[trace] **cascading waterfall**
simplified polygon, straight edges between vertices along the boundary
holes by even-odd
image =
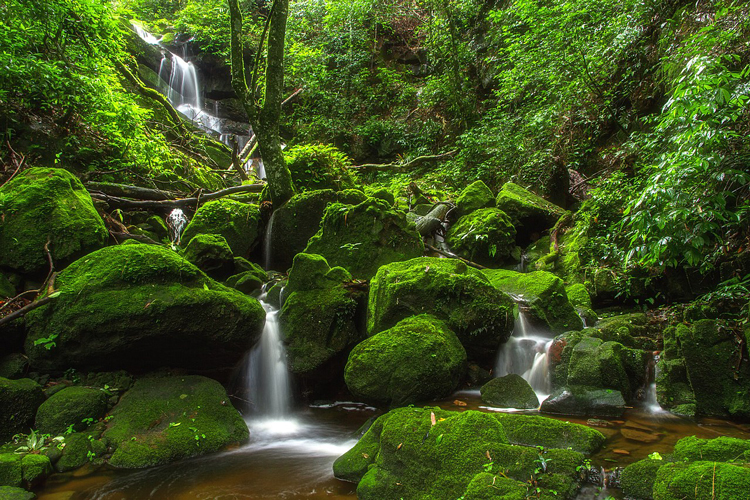
[[[517,374],[522,376],[531,386],[541,401],[551,392],[551,384],[548,367],[548,357],[547,352],[552,342],[551,333],[535,328],[530,324],[526,315],[521,308],[512,335],[499,351],[495,370],[496,376],[500,377],[510,374]]]
[[[658,352],[652,352],[652,358],[647,365],[647,383],[645,399],[645,407],[648,412],[655,414],[664,412],[657,400],[656,379],[658,375],[658,362],[660,357]]]
[[[179,245],[181,242],[181,234],[189,221],[182,210],[178,208],[174,208],[166,218],[166,223],[170,233],[170,239],[173,244]]]

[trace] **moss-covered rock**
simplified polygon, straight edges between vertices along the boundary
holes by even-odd
[[[573,330],[580,330],[583,326],[582,322],[575,309],[568,298],[563,281],[551,273],[540,271],[525,273],[499,269],[497,270],[483,270],[491,284],[499,290],[519,297],[523,304],[530,322],[547,328],[554,333],[562,333]]]
[[[410,261],[394,263],[382,267],[371,281],[368,310],[368,334],[372,335],[391,327],[403,319],[418,314],[431,314],[446,322],[448,328],[454,332],[472,358],[493,358],[501,344],[507,340],[512,330],[514,304],[507,295],[494,288],[480,271],[469,267],[457,260],[422,257]]]
[[[65,437],[65,445],[62,450],[62,454],[54,464],[55,470],[59,472],[65,472],[77,469],[90,462],[99,459],[104,456],[107,451],[106,443],[100,439],[105,425],[100,423],[93,426],[82,432],[75,433]]]
[[[629,465],[623,469],[621,477],[621,484],[622,490],[626,497],[638,500],[653,500],[653,488],[657,473],[660,467],[667,463],[663,460],[649,459],[645,459]]]
[[[628,347],[637,348],[647,350],[656,350],[657,346],[656,340],[660,332],[659,326],[650,324],[648,317],[643,313],[628,313],[601,319],[595,326],[596,332],[591,334],[606,341],[616,341]]]
[[[689,436],[679,440],[675,445],[673,456],[676,461],[709,461],[730,462],[734,461],[743,462],[750,462],[750,440],[741,439],[725,436],[718,437],[713,439],[701,439],[694,436]]]
[[[336,203],[328,205],[319,230],[309,241],[304,252],[323,255],[332,266],[341,266],[348,270],[355,278],[370,279],[381,266],[392,262],[403,261],[422,255],[424,248],[421,237],[413,227],[409,227],[404,213],[394,209],[383,200],[370,198],[357,205],[351,205]]]
[[[237,411],[233,408],[223,387],[216,381],[200,376],[149,377],[137,381],[110,413],[112,417],[102,437],[114,451],[109,461],[110,465],[122,468],[139,468],[159,465],[190,457],[214,452],[230,444],[247,441],[249,435],[247,427]]]
[[[20,272],[33,272],[49,268],[44,246],[49,242],[49,250],[56,265],[61,266],[76,258],[103,246],[107,239],[108,233],[101,218],[95,210],[90,196],[79,180],[67,171],[54,168],[29,168],[0,188],[0,249],[0,267],[7,267]]]
[[[73,386],[65,388],[49,397],[39,408],[36,415],[35,426],[42,433],[54,435],[63,434],[71,425],[73,430],[80,431],[86,428],[91,422],[87,424],[84,420],[91,419],[95,422],[107,412],[107,395],[99,389]]]
[[[542,416],[505,413],[497,413],[493,416],[500,421],[511,444],[530,446],[541,446],[545,448],[570,449],[588,455],[598,452],[604,444],[606,438],[602,433],[595,429],[582,425],[574,424]]]
[[[622,355],[623,345],[616,342],[604,342],[600,339],[592,337],[585,337],[573,349],[568,370],[567,381],[569,385],[580,385],[618,390],[626,400],[630,398],[632,391],[628,377],[622,361]]]
[[[0,299],[12,297],[16,295],[15,287],[7,277],[2,273],[0,273]]]
[[[296,191],[328,189],[341,190],[354,187],[355,183],[348,169],[350,162],[347,156],[332,145],[318,144],[301,144],[292,147],[285,151],[284,155],[293,180]]]
[[[345,288],[342,282],[352,278],[343,268],[330,268],[322,256],[300,253],[295,258],[285,293],[286,298],[280,314],[280,325],[285,337],[289,366],[292,372],[315,384],[324,383],[335,377],[339,377],[349,352],[364,336],[364,313],[366,298],[365,292]]]
[[[695,415],[695,396],[689,381],[682,351],[677,339],[689,333],[689,326],[682,324],[665,328],[662,335],[664,348],[657,364],[656,377],[657,400],[662,408],[675,412],[679,410],[680,414],[691,417]]]
[[[28,432],[38,408],[44,401],[44,394],[40,385],[31,379],[10,380],[0,377],[0,423],[0,442],[6,442],[16,434]]]
[[[37,498],[35,494],[31,492],[18,487],[8,486],[0,486],[0,500],[32,500]]]
[[[234,269],[234,255],[226,240],[223,236],[216,234],[198,234],[191,238],[184,251],[183,256],[197,267],[213,278],[221,281],[229,276]]]
[[[689,463],[672,463],[664,465],[658,469],[653,489],[653,500],[701,500],[706,499],[729,500],[745,500],[750,490],[750,468],[732,464],[702,461]]]
[[[16,487],[21,486],[23,481],[22,466],[22,456],[14,453],[2,453],[0,456],[0,486],[12,486]]]
[[[493,415],[474,411],[450,412],[435,408],[401,408],[380,417],[358,444],[334,463],[334,473],[337,477],[358,483],[357,494],[360,499],[395,500],[406,498],[418,500],[440,498],[458,498],[468,491],[475,498],[512,498],[516,497],[482,496],[482,482],[492,482],[487,476],[496,477],[512,496],[517,492],[513,482],[505,483],[505,479],[521,483],[532,476],[541,489],[540,493],[552,495],[549,489],[555,489],[559,498],[571,498],[578,489],[576,467],[583,462],[583,455],[571,450],[551,449],[540,452],[538,448],[509,445],[501,422]],[[539,470],[540,454],[545,463],[545,470]]]
[[[445,323],[430,315],[417,315],[403,320],[393,327],[364,340],[351,351],[344,373],[347,386],[354,395],[370,401],[397,406],[428,400],[448,395],[456,388],[466,368],[466,352],[456,336]]]
[[[483,181],[479,180],[469,185],[464,188],[456,200],[456,209],[459,216],[467,215],[476,210],[486,208],[491,208],[495,206],[495,198],[489,187]]]
[[[482,265],[493,267],[501,265],[509,259],[516,249],[516,230],[512,224],[510,218],[501,210],[494,208],[486,208],[477,210],[458,219],[456,223],[451,226],[446,235],[446,241],[454,252]]]
[[[39,454],[28,454],[23,457],[21,462],[22,470],[23,480],[27,485],[34,486],[39,484],[45,480],[53,471],[50,460],[47,456]]]
[[[227,198],[217,200],[209,201],[200,207],[193,218],[185,229],[181,240],[184,246],[189,244],[192,238],[198,234],[214,234],[223,236],[235,256],[247,257],[250,253],[260,242],[262,232],[259,206],[244,203]]]
[[[241,292],[249,295],[258,290],[260,290],[265,283],[269,278],[265,270],[259,265],[240,257],[234,257],[233,275],[225,280],[224,284]]]
[[[598,387],[575,386],[557,388],[541,405],[539,410],[543,413],[570,415],[577,415],[599,417],[621,417],[625,410],[625,400],[619,391],[611,389],[602,389]]]
[[[565,287],[566,293],[571,304],[576,310],[583,321],[585,326],[593,326],[598,322],[598,317],[592,308],[592,304],[590,296],[584,284],[576,283]]]
[[[527,483],[508,478],[487,473],[479,473],[472,479],[463,495],[460,497],[464,500],[526,500],[529,489]]]
[[[0,378],[15,379],[22,378],[26,372],[28,367],[28,360],[26,356],[20,353],[12,353],[0,359]]]
[[[493,379],[481,387],[480,393],[483,402],[489,405],[504,408],[534,409],[539,407],[539,401],[534,391],[528,383],[519,375],[515,374],[511,374],[506,376]]]
[[[167,248],[150,245],[121,245],[102,249],[72,264],[58,275],[56,282],[60,295],[52,302],[27,314],[26,319],[29,332],[26,342],[26,351],[33,367],[43,370],[75,368],[101,369],[173,366],[224,367],[235,363],[259,337],[265,320],[265,313],[257,300],[225,287],[207,277],[203,272]],[[49,350],[45,343],[42,338],[55,343]]]
[[[502,187],[496,198],[496,207],[506,213],[510,218],[517,231],[529,235],[536,233],[537,237],[540,233],[553,227],[557,221],[565,212],[561,207],[549,202],[518,185],[508,181]]]

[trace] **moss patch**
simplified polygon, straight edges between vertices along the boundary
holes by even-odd
[[[516,230],[512,224],[510,219],[503,211],[493,208],[486,208],[477,210],[460,218],[447,232],[446,241],[454,252],[480,264],[490,267],[496,267],[507,261],[516,248]]]
[[[621,482],[621,486],[624,494],[628,497],[641,500],[649,500],[653,498],[653,488],[658,469],[667,463],[663,460],[645,459],[629,465],[622,471]]]
[[[666,464],[659,468],[657,472],[653,490],[653,496],[655,500],[698,500],[714,498],[724,500],[745,500],[750,489],[750,468],[725,463],[709,462],[695,462],[691,463],[678,463]]]
[[[492,208],[495,204],[495,199],[493,194],[489,187],[482,181],[478,180],[465,187],[456,200],[456,209],[459,216],[466,215],[476,210],[484,208]]]
[[[538,409],[539,401],[530,385],[519,375],[511,374],[506,376],[493,379],[481,387],[481,397],[483,402],[489,405],[504,408]]]
[[[22,469],[22,458],[20,455],[13,453],[4,453],[0,455],[0,486],[12,486],[16,487],[21,486],[23,480]]]
[[[560,207],[549,202],[518,185],[508,181],[502,187],[496,198],[496,207],[505,212],[519,231],[539,233],[554,226],[557,221],[565,211]]]
[[[73,430],[80,431],[92,423],[85,424],[85,419],[92,419],[96,421],[107,412],[107,398],[105,393],[98,389],[72,386],[61,390],[50,397],[40,406],[37,412],[35,422],[36,427],[40,432],[53,435],[61,435],[72,425]]]

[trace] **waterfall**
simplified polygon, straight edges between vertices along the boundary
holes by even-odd
[[[175,207],[166,218],[166,224],[170,233],[170,239],[173,244],[179,245],[181,242],[181,234],[188,222],[188,220],[181,209]]]
[[[250,352],[245,375],[245,384],[248,389],[248,393],[256,413],[276,419],[282,419],[288,415],[291,404],[291,390],[285,350],[283,344],[278,319],[279,310],[264,301],[265,294],[259,299],[266,313],[266,322],[260,341]]]
[[[519,309],[519,316],[511,336],[498,352],[495,374],[499,377],[511,374],[521,375],[531,386],[541,401],[551,392],[551,382],[548,369],[548,350],[552,342],[551,333],[534,328],[530,323],[524,311]]]
[[[270,270],[273,264],[272,255],[272,237],[273,225],[275,217],[277,212],[274,210],[271,215],[267,223],[265,234],[264,244],[263,251],[263,262],[265,270]]]
[[[664,411],[659,404],[657,400],[656,379],[658,375],[658,370],[659,352],[652,352],[652,358],[647,364],[647,371],[646,375],[647,384],[644,404],[647,411],[653,414],[660,413]]]

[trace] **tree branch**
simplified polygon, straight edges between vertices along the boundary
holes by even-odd
[[[454,150],[442,154],[421,156],[413,159],[405,163],[401,163],[395,162],[387,164],[366,164],[349,167],[353,169],[387,171],[399,170],[403,171],[415,167],[421,163],[432,161],[439,161],[453,156],[458,153],[458,150]]]
[[[243,193],[261,192],[266,184],[250,184],[248,185],[236,186],[199,196],[172,200],[131,200],[117,197],[95,192],[91,193],[92,198],[98,199],[107,202],[112,208],[139,209],[159,209],[182,208],[192,206],[197,206],[200,202],[204,202],[230,195],[232,194]]]

